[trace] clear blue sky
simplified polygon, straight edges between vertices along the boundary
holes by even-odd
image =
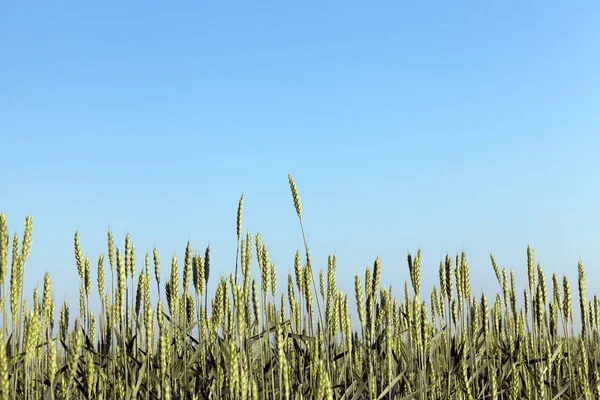
[[[33,286],[50,270],[58,309],[63,297],[70,301],[74,316],[77,312],[78,280],[73,253],[73,233],[79,230],[85,254],[95,263],[105,248],[109,224],[122,249],[125,233],[130,232],[136,246],[139,272],[145,254],[156,244],[162,257],[164,278],[174,251],[181,261],[188,238],[199,252],[211,243],[213,262],[211,291],[219,275],[233,271],[237,201],[245,193],[244,231],[260,232],[277,267],[280,289],[285,287],[296,249],[302,249],[302,240],[287,181],[288,172],[295,177],[303,203],[306,232],[316,266],[326,267],[327,254],[338,253],[338,284],[353,297],[353,277],[380,256],[383,264],[383,283],[395,285],[395,294],[402,297],[407,251],[423,250],[423,288],[428,292],[437,281],[438,263],[448,253],[467,251],[475,295],[484,287],[490,296],[498,290],[488,257],[493,252],[502,266],[516,269],[520,289],[526,284],[526,246],[531,243],[548,276],[554,271],[575,280],[579,257],[588,271],[588,296],[599,290],[600,175],[600,7],[597,2],[432,2],[415,7],[403,2],[267,2],[224,4],[133,2],[69,2],[5,3],[0,6],[0,211],[8,214],[10,229],[22,233],[26,214],[34,218],[33,248],[24,279],[29,305]]]

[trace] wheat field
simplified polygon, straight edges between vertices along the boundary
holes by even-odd
[[[165,267],[156,248],[146,254],[141,269],[132,237],[126,235],[123,248],[118,246],[109,228],[106,253],[100,256],[95,267],[85,255],[77,231],[74,236],[74,254],[80,282],[78,311],[65,301],[55,305],[49,273],[43,275],[43,293],[23,294],[23,274],[32,244],[33,220],[28,215],[22,237],[9,233],[7,216],[0,214],[0,305],[4,323],[0,332],[0,399],[226,399],[230,400],[329,399],[403,399],[600,399],[599,344],[600,300],[597,295],[587,299],[585,271],[580,261],[578,268],[577,297],[574,301],[571,286],[566,277],[553,274],[551,290],[541,266],[535,262],[533,249],[527,247],[528,286],[517,294],[514,271],[499,268],[492,254],[489,258],[500,288],[497,294],[472,293],[466,254],[446,255],[439,264],[439,281],[426,299],[421,296],[421,251],[407,255],[409,279],[402,288],[382,287],[380,259],[355,276],[355,293],[341,293],[336,284],[336,256],[329,256],[327,270],[313,271],[308,242],[304,234],[300,196],[292,176],[288,177],[294,207],[304,239],[304,249],[295,253],[294,273],[287,276],[287,293],[277,293],[277,273],[259,233],[243,233],[243,195],[238,206],[236,265],[228,277],[219,277],[214,294],[206,291],[211,274],[210,247],[196,255],[188,241],[183,261],[173,256]],[[89,305],[92,297],[100,300],[100,310],[92,310]],[[252,279],[252,268],[258,268],[260,280]],[[574,320],[573,301],[581,318]],[[353,310],[359,318],[350,318]]]

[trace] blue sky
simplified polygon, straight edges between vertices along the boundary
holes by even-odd
[[[139,272],[145,252],[158,246],[165,276],[174,251],[181,261],[187,240],[200,252],[210,243],[213,262],[211,291],[219,275],[233,272],[237,201],[244,192],[244,231],[260,232],[276,266],[281,289],[302,240],[287,181],[288,172],[294,176],[303,202],[305,228],[315,265],[326,267],[328,254],[338,253],[338,284],[353,296],[353,277],[380,256],[384,280],[402,298],[407,252],[423,249],[423,287],[427,292],[437,282],[438,264],[445,255],[467,250],[475,295],[484,287],[489,296],[499,290],[488,257],[493,251],[502,267],[515,268],[521,288],[526,284],[526,247],[530,243],[548,276],[554,271],[575,280],[577,263],[581,257],[588,272],[588,296],[599,290],[598,256],[600,187],[599,173],[600,83],[600,6],[595,2],[433,2],[417,6],[402,2],[351,3],[317,2],[229,3],[102,2],[6,3],[0,6],[0,211],[8,215],[10,230],[22,233],[25,216],[31,212],[34,222],[33,248],[24,279],[28,300],[37,281],[41,286],[44,270],[51,273],[57,305],[66,297],[77,312],[78,280],[73,253],[73,233],[79,230],[84,252],[95,264],[100,252],[106,252],[106,232],[110,225],[122,249],[126,231],[136,244]]]

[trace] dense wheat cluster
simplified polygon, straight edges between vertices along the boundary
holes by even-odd
[[[379,259],[355,277],[355,294],[341,293],[336,284],[337,256],[329,256],[327,271],[313,271],[308,244],[294,255],[294,273],[287,276],[287,293],[277,293],[277,273],[260,234],[243,233],[243,196],[237,211],[237,244],[235,272],[228,276],[211,276],[210,248],[197,254],[189,242],[182,260],[174,256],[164,265],[156,248],[139,259],[133,239],[127,235],[121,248],[109,230],[106,252],[92,265],[76,232],[74,236],[75,265],[80,278],[79,305],[55,304],[49,273],[44,276],[42,293],[23,294],[23,274],[32,244],[33,220],[27,216],[23,237],[10,234],[6,215],[0,215],[0,291],[3,325],[0,334],[0,400],[19,399],[320,399],[589,399],[600,399],[599,346],[600,301],[597,296],[587,299],[584,267],[579,263],[578,298],[573,299],[570,281],[553,273],[551,287],[531,248],[527,248],[528,285],[524,292],[516,293],[515,272],[500,269],[492,255],[490,263],[499,283],[499,293],[487,298],[485,293],[472,293],[466,254],[446,255],[439,265],[439,282],[425,299],[421,297],[421,252],[407,256],[409,279],[401,290],[381,286],[381,265]],[[304,238],[300,197],[292,176],[288,176],[294,206]],[[91,296],[100,296],[100,310],[89,308]],[[215,293],[207,293],[208,279],[219,281]],[[579,307],[580,323],[574,323],[573,301]],[[350,317],[354,306],[358,319]]]

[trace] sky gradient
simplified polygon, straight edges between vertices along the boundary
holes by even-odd
[[[196,2],[60,2],[27,4],[10,2],[0,5],[0,211],[7,214],[11,233],[22,233],[26,214],[34,216],[33,248],[25,272],[25,293],[30,304],[34,285],[42,287],[44,271],[50,271],[58,310],[64,296],[77,311],[78,281],[73,250],[73,235],[78,229],[84,251],[95,267],[99,254],[105,251],[109,225],[123,250],[126,231],[133,237],[140,271],[144,257],[156,245],[161,255],[164,278],[174,252],[181,261],[188,239],[197,252],[212,247],[211,295],[219,276],[234,272],[237,201],[244,193],[244,232],[260,233],[277,268],[279,287],[284,289],[296,252],[303,244],[286,176],[293,174],[302,200],[306,233],[315,266],[326,268],[328,254],[338,254],[338,285],[353,298],[353,279],[378,257],[382,259],[382,283],[402,298],[404,281],[408,278],[406,253],[423,249],[422,287],[427,293],[437,281],[439,260],[465,249],[469,262],[474,296],[484,288],[489,298],[499,290],[488,256],[493,252],[501,267],[514,268],[520,292],[526,285],[526,247],[531,244],[548,277],[565,274],[575,283],[579,258],[588,273],[588,296],[599,291],[600,175],[600,5],[596,2],[432,2],[417,6],[402,2],[268,2],[221,5]]]

